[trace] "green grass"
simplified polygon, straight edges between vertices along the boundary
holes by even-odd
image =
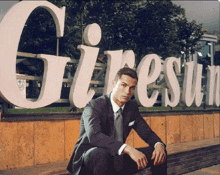
[[[62,112],[70,112],[71,108],[72,107],[43,107],[45,108],[29,109],[20,109],[18,108],[14,109],[10,108],[8,109],[8,113],[41,113],[45,113]],[[201,107],[188,107],[184,108],[179,106],[173,108],[167,107],[155,106],[157,107],[152,107],[148,108],[144,107],[139,107],[139,110],[142,111],[165,111],[182,110],[202,110],[205,108]],[[205,109],[220,109],[217,107],[208,107]],[[81,112],[84,110],[82,109],[76,109],[76,112]]]
[[[184,107],[178,106],[173,108],[169,107],[165,107],[157,106],[155,107],[148,107],[150,108],[143,107],[139,107],[139,110],[142,111],[157,111],[155,110],[162,111],[167,111],[182,110],[203,110],[208,109],[206,110],[211,109],[220,109],[219,107],[209,106],[204,109],[204,107],[192,107],[194,106],[188,107]]]
[[[43,107],[45,108],[30,109],[8,109],[8,113],[46,113],[61,112],[67,112],[72,108],[68,107]]]

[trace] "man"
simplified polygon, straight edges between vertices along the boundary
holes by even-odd
[[[150,128],[140,114],[136,103],[130,100],[134,92],[138,79],[136,72],[129,68],[123,68],[118,71],[114,84],[113,90],[111,94],[102,96],[89,102],[85,108],[81,118],[80,131],[79,139],[76,144],[71,159],[67,168],[73,175],[113,175],[117,174],[126,175],[133,174],[147,167],[151,166],[152,174],[156,174],[161,175],[166,174],[166,156],[165,145],[161,140]],[[136,149],[124,143],[132,128],[136,131],[143,140],[151,146],[148,147]],[[124,111],[121,113],[118,111]]]

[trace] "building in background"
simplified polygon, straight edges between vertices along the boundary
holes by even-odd
[[[200,50],[195,53],[190,55],[188,62],[189,61],[194,61],[196,65],[197,63],[202,64],[203,64],[203,67],[207,67],[208,65],[213,66],[211,65],[215,65],[215,60],[214,60],[216,52],[216,47],[218,43],[217,36],[213,35],[209,35],[205,34],[206,35],[203,35],[200,41],[199,49]],[[185,60],[184,61],[185,63]]]

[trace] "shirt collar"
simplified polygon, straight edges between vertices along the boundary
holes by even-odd
[[[115,103],[113,99],[112,95],[111,93],[110,98],[111,103],[114,113],[115,113],[121,108],[122,110],[122,112],[125,106],[125,104],[121,107],[120,107]]]

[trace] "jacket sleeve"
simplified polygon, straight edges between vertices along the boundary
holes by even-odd
[[[135,119],[136,117],[135,122],[133,129],[134,127],[134,129],[142,139],[152,147],[154,147],[154,145],[158,142],[160,142],[164,144],[165,147],[165,145],[157,135],[158,134],[155,134],[143,118],[140,113],[138,107],[136,107],[135,114]]]
[[[123,144],[122,142],[118,141],[111,137],[103,133],[101,121],[101,117],[103,117],[103,114],[92,106],[91,105],[87,105],[84,110],[83,115],[82,114],[85,129],[86,133],[86,135],[88,138],[90,144],[95,147],[99,147],[108,149],[112,155],[116,155],[119,149]]]

